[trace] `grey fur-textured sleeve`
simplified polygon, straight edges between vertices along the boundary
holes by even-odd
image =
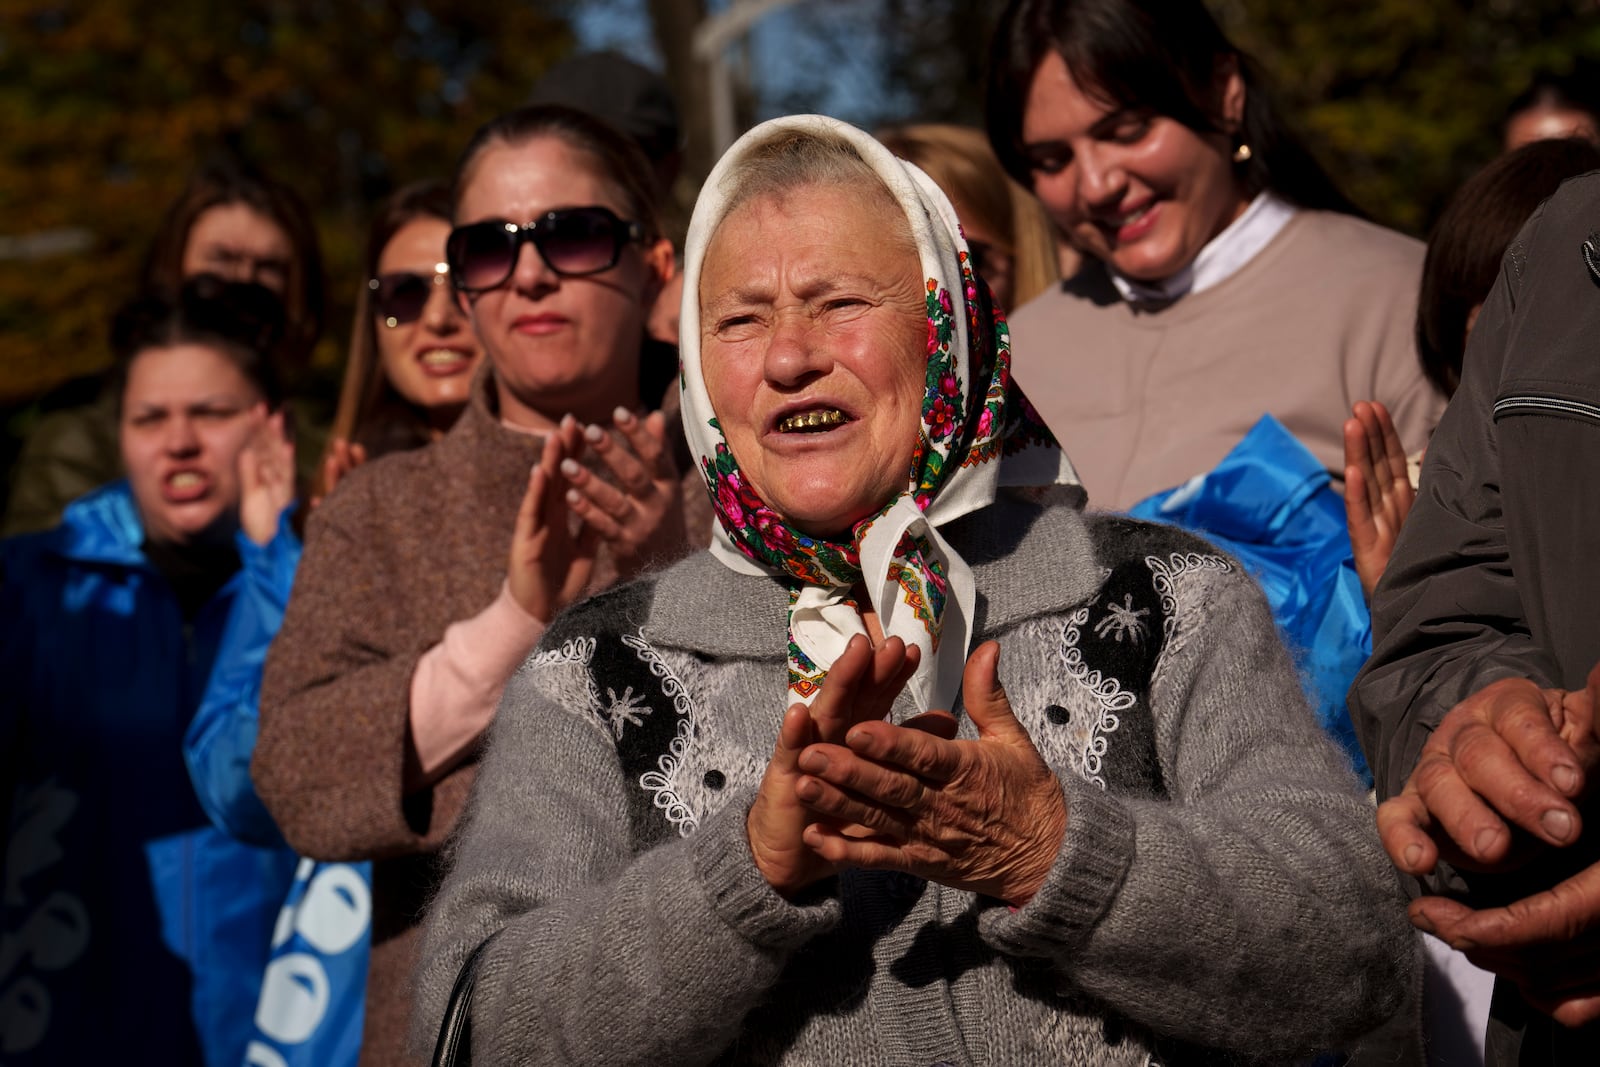
[[[526,668],[511,680],[499,709],[450,870],[430,913],[418,970],[413,1047],[431,1048],[453,982],[468,954],[490,935],[497,935],[481,961],[472,1012],[475,1063],[690,1064],[712,1061],[736,1036],[744,1016],[776,980],[792,950],[839,921],[837,900],[792,905],[771,890],[752,863],[745,834],[745,816],[753,796],[733,796],[690,837],[676,837],[643,851],[630,835],[625,788],[611,737],[587,709],[587,667],[575,661]]]
[[[1004,954],[1052,959],[1067,982],[1158,1033],[1207,1045],[1259,1049],[1279,1059],[1338,1045],[1392,1017],[1411,988],[1419,960],[1396,877],[1379,847],[1372,810],[1340,753],[1315,725],[1265,602],[1254,582],[1235,565],[1192,568],[1172,580],[1174,627],[1150,691],[1158,754],[1169,800],[1111,796],[1072,773],[1061,775],[1070,815],[1067,836],[1043,890],[1022,909],[988,911],[981,931]]]

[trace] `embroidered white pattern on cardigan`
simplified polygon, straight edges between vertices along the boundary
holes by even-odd
[[[1082,628],[1090,619],[1090,603],[1072,611],[1063,630],[1060,653],[1066,671],[1073,679],[1089,691],[1101,706],[1099,718],[1090,731],[1088,740],[1082,752],[1082,773],[1084,778],[1102,789],[1106,789],[1106,783],[1100,773],[1103,759],[1108,750],[1108,735],[1116,731],[1121,725],[1118,713],[1132,707],[1137,697],[1123,689],[1118,679],[1105,675],[1085,664],[1081,647]]]
[[[678,775],[695,734],[693,704],[684,685],[659,654],[643,637],[641,629],[638,635],[624,634],[620,640],[634,651],[660,681],[663,692],[673,700],[676,713],[681,717],[667,753],[657,759],[658,770],[644,773],[638,783],[653,794],[653,803],[682,836],[687,836],[698,829],[698,815],[678,790]]]
[[[652,674],[660,679],[663,692],[673,700],[677,714],[686,716],[692,714],[692,704],[685,687],[652,646],[642,637],[642,628],[638,635],[625,634],[620,637],[623,644],[635,650],[640,659],[648,666]]]
[[[519,670],[527,671],[558,663],[573,663],[587,668],[591,664],[597,645],[596,639],[592,637],[582,637],[566,641],[559,647],[531,653]]]
[[[1152,586],[1160,597],[1164,616],[1164,634],[1169,645],[1174,641],[1178,623],[1177,598],[1174,580],[1185,573],[1206,569],[1227,572],[1234,570],[1232,564],[1222,556],[1196,553],[1174,553],[1166,561],[1154,556],[1146,556],[1145,561],[1152,573]],[[1166,654],[1170,655],[1174,649],[1169,648]]]
[[[573,665],[581,668],[587,700],[590,720],[604,731],[613,730],[613,721],[596,685],[593,673],[590,669],[598,643],[594,637],[580,637],[563,642],[559,647],[533,652],[519,669],[517,673],[540,670],[559,665]]]
[[[658,771],[645,772],[640,778],[640,785],[653,793],[653,804],[661,810],[680,835],[686,837],[698,829],[698,815],[683,798],[677,789],[677,775],[686,757],[694,732],[694,725],[688,717],[679,720],[676,735],[670,744],[668,753],[658,757]]]
[[[1106,608],[1107,613],[1094,628],[1095,635],[1103,639],[1109,635],[1120,644],[1126,635],[1131,644],[1139,645],[1147,635],[1148,624],[1141,620],[1150,613],[1148,608],[1134,609],[1132,602],[1132,593],[1124,594],[1123,604],[1107,603]]]
[[[620,740],[626,725],[639,726],[643,724],[643,718],[651,713],[652,709],[647,702],[644,693],[636,694],[631,686],[627,686],[621,696],[611,687],[606,688],[607,703],[602,712],[608,720],[615,737]]]

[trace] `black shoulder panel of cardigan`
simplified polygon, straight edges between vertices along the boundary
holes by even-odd
[[[551,648],[576,639],[595,641],[589,668],[596,690],[594,697],[603,703],[595,711],[610,714],[613,739],[627,792],[630,824],[635,840],[645,845],[666,838],[672,829],[668,821],[655,806],[652,793],[638,785],[642,776],[659,768],[659,759],[671,751],[679,729],[678,703],[684,698],[678,682],[657,666],[659,661],[641,655],[639,633],[648,617],[654,599],[655,581],[646,578],[609,590],[579,604],[560,615],[541,644]]]
[[[1087,518],[1098,560],[1106,575],[1096,596],[1075,612],[1067,633],[1064,657],[1081,680],[1098,681],[1110,714],[1115,714],[1115,739],[1101,758],[1099,777],[1110,792],[1165,796],[1167,792],[1155,744],[1155,729],[1150,707],[1150,691],[1154,675],[1176,620],[1169,617],[1173,608],[1157,586],[1158,569],[1176,559],[1197,556],[1227,558],[1217,547],[1180,528],[1113,515]],[[1134,701],[1123,709],[1108,706],[1127,699],[1117,693],[1130,695]]]

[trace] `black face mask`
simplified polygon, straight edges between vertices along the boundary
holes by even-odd
[[[203,543],[182,545],[146,539],[141,549],[148,560],[167,581],[176,595],[185,621],[191,621],[239,569],[241,562],[237,551],[231,541],[219,544]]]

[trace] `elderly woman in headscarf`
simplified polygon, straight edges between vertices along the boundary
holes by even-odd
[[[481,1063],[689,1064],[1178,1063],[1211,1049],[1282,1063],[1368,1031],[1400,1006],[1417,967],[1401,904],[1351,772],[1315,726],[1260,592],[1236,564],[1183,531],[1083,513],[1071,467],[1010,380],[1007,329],[975,275],[950,204],[924,175],[854,128],[816,116],[765,123],[736,143],[709,179],[690,226],[683,324],[683,415],[721,523],[712,549],[568,611],[508,687],[421,954],[417,1045],[429,1045],[469,958],[471,1051]]]

